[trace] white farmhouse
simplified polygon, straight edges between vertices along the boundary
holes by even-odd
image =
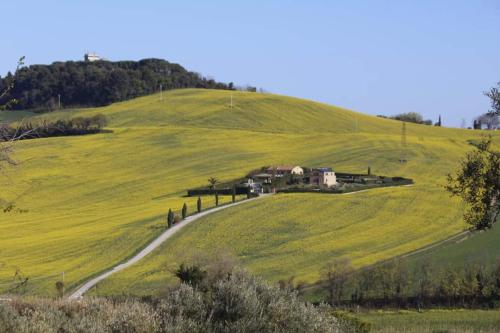
[[[333,186],[337,184],[335,172],[330,168],[317,168],[312,170],[310,177],[310,183],[319,187],[326,187],[328,188]]]

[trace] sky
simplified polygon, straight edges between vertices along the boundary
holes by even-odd
[[[145,58],[162,58],[221,81],[260,87],[269,92],[315,100],[375,115],[379,114],[390,115],[413,111],[435,121],[441,113],[444,126],[461,127],[464,118],[469,127],[474,117],[488,110],[489,100],[482,93],[500,81],[500,0],[428,0],[400,1],[366,0],[352,1],[292,0],[212,1],[108,0],[44,0],[0,1],[0,20],[3,32],[0,39],[0,76],[14,69],[18,58],[25,55],[27,64],[49,64],[55,61],[81,60],[86,51],[96,52],[110,60],[137,60]]]

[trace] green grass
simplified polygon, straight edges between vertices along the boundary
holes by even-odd
[[[376,311],[365,313],[356,314],[355,316],[363,321],[370,323],[372,328],[371,332],[378,333],[431,333],[435,332],[466,333],[478,332],[485,333],[497,333],[500,326],[500,310],[496,310],[432,310],[424,311],[420,313],[415,311]]]
[[[416,270],[423,265],[427,264],[433,267],[452,267],[458,269],[463,269],[467,266],[473,264],[480,264],[491,267],[497,263],[500,259],[500,228],[497,222],[491,230],[486,231],[476,232],[465,238],[460,238],[455,241],[448,242],[423,252],[416,254],[404,259],[408,266]]]
[[[72,137],[48,138],[18,142],[15,156],[21,163],[0,180],[4,201],[15,200],[16,206],[29,212],[0,214],[0,288],[8,286],[16,269],[33,279],[25,291],[29,293],[49,294],[54,292],[54,283],[64,270],[68,288],[74,287],[84,279],[123,260],[164,229],[166,212],[171,208],[179,211],[185,201],[194,209],[196,198],[184,198],[185,190],[205,184],[211,175],[225,181],[240,177],[253,169],[270,164],[331,165],[337,171],[363,172],[371,165],[372,173],[413,178],[416,183],[411,187],[379,189],[342,196],[300,194],[282,195],[222,211],[200,220],[186,228],[145,260],[105,282],[99,288],[99,294],[123,293],[146,294],[155,292],[171,281],[170,269],[196,252],[221,249],[237,254],[249,269],[273,281],[291,275],[307,281],[314,281],[325,261],[340,256],[348,256],[357,267],[413,250],[461,231],[464,227],[460,200],[450,198],[443,188],[446,173],[456,169],[458,158],[471,148],[467,140],[480,137],[481,132],[407,124],[408,164],[399,164],[401,122],[377,118],[314,102],[275,95],[234,92],[235,108],[228,108],[229,92],[189,89],[168,92],[161,103],[157,94],[101,108],[55,112],[39,117],[50,118],[82,116],[102,113],[109,117],[111,133]]]

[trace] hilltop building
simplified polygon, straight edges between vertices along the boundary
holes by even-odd
[[[84,61],[87,62],[92,62],[105,60],[105,59],[101,57],[96,53],[85,53],[84,56]]]

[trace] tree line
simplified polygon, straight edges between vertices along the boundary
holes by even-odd
[[[465,264],[463,268],[436,266],[425,262],[417,267],[410,267],[403,261],[399,260],[377,265],[371,268],[354,271],[349,260],[339,259],[327,264],[322,273],[322,279],[320,285],[329,303],[334,306],[357,305],[372,307],[422,307],[443,306],[460,307],[481,306],[492,307],[500,301],[500,260],[494,265],[487,265],[476,263]]]
[[[11,141],[14,137],[18,140],[63,136],[91,134],[101,132],[103,128],[107,123],[106,117],[102,114],[98,114],[90,117],[77,117],[65,120],[61,119],[54,121],[42,120],[38,121],[22,122],[18,126],[14,126],[6,124],[0,125],[0,142],[6,142]],[[18,134],[22,132],[22,136]]]
[[[377,117],[391,119],[419,124],[430,125],[434,125],[431,119],[424,120],[423,116],[419,113],[415,112],[407,112],[409,113],[404,113],[398,114],[391,116],[377,115]],[[436,126],[441,126],[441,117],[439,117],[439,121],[434,124]]]
[[[211,78],[204,77],[198,73],[188,71],[180,65],[160,59],[145,59],[138,61],[121,61],[115,62],[105,61],[87,62],[79,61],[55,62],[49,65],[32,65],[28,67],[19,67],[14,74],[9,72],[4,78],[0,77],[0,91],[8,91],[0,99],[0,105],[7,104],[10,109],[18,110],[23,109],[54,110],[61,106],[66,107],[86,106],[90,107],[106,105],[159,91],[160,87],[164,90],[184,88],[235,89],[233,83],[220,83]]]

